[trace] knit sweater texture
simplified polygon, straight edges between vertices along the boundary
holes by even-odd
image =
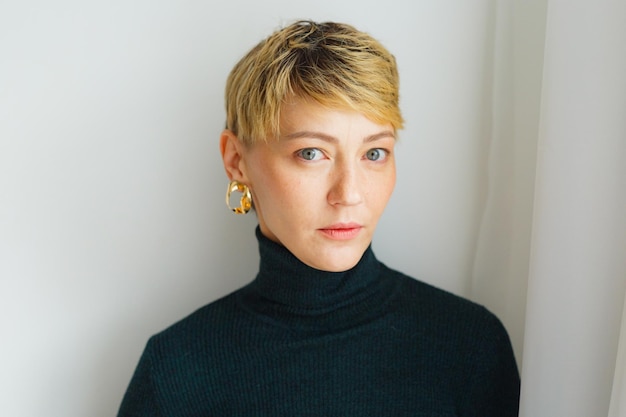
[[[257,227],[260,255],[260,267],[257,277],[248,285],[198,310],[149,340],[121,404],[118,417],[197,417],[220,416],[272,417],[321,416],[327,417],[438,416],[517,417],[520,379],[508,335],[498,319],[481,306],[390,269],[377,260],[370,247],[355,267],[345,272],[323,272],[303,264],[285,248],[264,237]]]

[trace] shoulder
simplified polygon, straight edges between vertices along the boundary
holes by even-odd
[[[228,364],[229,354],[234,346],[238,346],[236,336],[242,333],[237,326],[247,316],[237,305],[237,294],[242,290],[238,290],[202,307],[153,336],[148,340],[126,394],[123,406],[125,415],[138,415],[135,410],[150,410],[149,415],[171,415],[164,412],[160,414],[152,411],[158,408],[166,409],[170,407],[185,407],[190,404],[197,404],[196,399],[207,385],[205,381],[217,378],[219,370],[216,364]]]
[[[152,336],[148,343],[155,351],[165,355],[167,351],[174,352],[186,352],[197,351],[199,346],[208,347],[207,341],[224,339],[224,335],[231,334],[241,320],[242,310],[236,305],[240,289],[201,307]]]
[[[419,328],[420,333],[439,338],[454,338],[470,340],[476,344],[480,338],[486,338],[508,344],[509,343],[508,335],[499,318],[484,306],[468,299],[414,278],[384,266],[385,273],[395,277],[399,282],[399,288],[395,308],[395,312],[406,320]]]
[[[407,275],[399,271],[390,268],[382,263],[383,274],[390,276],[399,281],[400,293],[402,299],[419,310],[424,314],[440,313],[444,311],[448,314],[455,314],[460,313],[474,315],[483,315],[487,312],[484,307],[468,299],[428,283]]]
[[[414,337],[416,349],[431,361],[439,365],[435,369],[453,368],[462,370],[462,374],[457,376],[462,383],[465,401],[468,409],[473,407],[482,410],[471,415],[516,415],[519,392],[519,374],[508,333],[499,318],[484,306],[393,270],[388,269],[388,273],[400,280],[400,290],[397,297],[397,307],[394,311],[398,323]],[[496,403],[498,410],[507,410],[500,413],[487,411],[481,407],[490,407]]]

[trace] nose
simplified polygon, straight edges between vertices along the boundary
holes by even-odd
[[[328,195],[328,202],[332,205],[343,205],[348,206],[357,205],[363,202],[364,187],[366,187],[365,180],[362,175],[355,166],[348,165],[336,168],[331,174],[331,184]]]

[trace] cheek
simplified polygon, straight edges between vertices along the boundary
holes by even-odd
[[[390,199],[394,189],[394,183],[392,182],[393,183],[388,183],[383,192],[379,195],[377,199],[377,203],[376,203],[380,212],[384,211]]]
[[[368,191],[369,201],[376,205],[378,207],[384,208],[385,207],[395,188],[396,180],[395,170],[391,170],[384,175],[377,176],[376,179],[372,179],[367,189]]]
[[[276,217],[277,216],[283,216],[288,212],[299,209],[300,202],[298,200],[303,197],[305,187],[286,174],[277,170],[269,169],[257,172],[251,180],[253,195],[256,201],[256,205],[264,211],[266,216]]]
[[[393,192],[395,188],[396,182],[396,173],[395,169],[393,170],[393,174],[391,177],[389,186],[388,197],[390,197]]]
[[[376,195],[372,195],[370,199],[372,212],[375,216],[380,217],[385,210],[390,200],[392,194],[393,188],[393,183],[388,183],[386,187],[381,189]]]

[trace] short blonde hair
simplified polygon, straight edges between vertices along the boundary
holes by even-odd
[[[312,99],[329,108],[352,109],[379,124],[391,124],[396,131],[402,127],[403,121],[399,107],[399,78],[394,56],[373,37],[346,24],[330,22],[320,23],[302,20],[276,31],[249,51],[235,66],[228,77],[225,94],[227,118],[226,127],[247,144],[281,135],[279,127],[281,106],[288,97],[293,95]]]

